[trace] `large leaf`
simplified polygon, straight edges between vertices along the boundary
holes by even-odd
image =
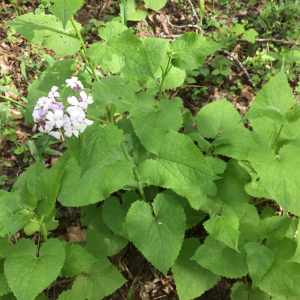
[[[178,131],[182,123],[182,115],[180,109],[177,104],[172,101],[168,100],[164,100],[160,101],[158,108],[152,96],[146,93],[141,93],[137,95],[137,104],[131,112],[131,121],[137,135],[143,143],[145,137],[147,133],[156,128],[170,129],[171,130]]]
[[[123,136],[122,131],[112,124],[102,125],[98,122],[94,122],[94,123],[86,128],[83,133],[79,135],[79,138],[73,137],[67,139],[67,145],[69,150],[71,154],[76,160],[78,164],[81,169],[81,176],[87,171],[94,168],[99,164],[106,160],[121,143]]]
[[[57,86],[58,87],[65,83],[66,79],[70,78],[74,72],[75,68],[76,68],[76,64],[74,60],[64,60],[60,61],[56,61],[53,66],[48,67],[41,75],[28,89],[28,104],[26,110],[25,122],[29,122],[33,120],[32,113],[38,99],[43,96],[47,96],[53,86]]]
[[[172,63],[174,66],[184,70],[192,70],[200,66],[204,63],[206,57],[211,54],[217,51],[222,49],[222,45],[219,44],[199,34],[193,32],[189,32],[184,34],[175,40],[171,45],[173,50],[181,50],[178,58],[173,58]]]
[[[138,201],[132,204],[126,218],[127,229],[131,240],[142,253],[152,264],[166,275],[168,270],[173,264],[179,253],[184,236],[185,226],[185,217],[183,209],[180,204],[169,195],[163,194],[156,195],[156,197],[152,205],[153,209],[149,203]]]
[[[18,17],[14,20],[7,23],[18,33],[24,37],[29,41],[36,44],[40,47],[43,48],[49,45],[55,53],[61,56],[66,56],[75,54],[76,52],[80,50],[81,46],[80,40],[76,36],[76,34],[71,22],[67,22],[64,30],[62,22],[58,21],[55,16],[49,15],[34,15],[33,13],[29,13]],[[78,28],[82,27],[77,23]]]
[[[116,267],[110,263],[106,257],[102,257],[99,261],[95,263],[83,273],[79,274],[72,286],[72,290],[65,291],[59,296],[58,300],[79,300],[83,299],[94,300],[102,299],[106,296],[110,295],[117,289],[121,287],[126,281],[118,271]]]
[[[300,149],[289,145],[285,145],[279,150],[279,154],[275,155],[275,151],[267,147],[261,146],[253,147],[249,154],[249,161],[258,174],[258,176],[270,195],[283,207],[284,211],[288,210],[296,215],[300,215],[300,204],[299,200],[300,194],[300,179],[299,175],[300,159]]]
[[[84,3],[84,0],[55,0],[53,6],[49,7],[49,11],[55,15],[62,23],[64,28],[65,28],[67,23],[70,19],[76,12],[76,11],[80,9]]]
[[[207,269],[218,275],[227,277],[232,278],[239,278],[245,276],[248,272],[246,261],[246,255],[244,251],[238,252],[218,241],[209,235],[205,240],[203,245],[200,246],[193,257],[190,259],[196,260],[198,264]]]
[[[118,76],[107,76],[102,78],[100,82],[94,82],[93,87],[93,95],[94,103],[88,107],[88,113],[96,116],[102,115],[106,113],[106,107],[110,104],[115,104],[117,112],[122,113],[131,109],[136,103],[136,97],[133,89],[131,85],[124,79]]]
[[[105,162],[88,171],[81,177],[81,170],[74,158],[69,160],[63,176],[61,180],[61,187],[58,195],[58,199],[64,206],[82,206],[98,202],[105,199],[112,193],[122,188],[131,180],[132,174],[132,167],[130,163],[124,160],[116,161],[107,165]]]
[[[216,239],[222,242],[228,246],[238,251],[238,242],[240,231],[238,231],[239,225],[239,220],[232,208],[228,206],[224,206],[221,215],[216,215],[204,223],[204,227],[209,234]]]
[[[18,204],[18,197],[15,193],[11,193],[0,190],[0,236],[3,236],[7,234],[12,235],[18,231],[33,217],[33,213],[25,209],[21,209]]]
[[[35,244],[28,239],[22,239],[17,242],[9,252],[4,264],[4,270],[9,285],[18,300],[32,300],[50,284],[57,278],[65,260],[65,254],[63,248],[58,239],[49,239],[48,241],[44,242],[39,251],[38,258],[36,255],[37,250]]]
[[[144,145],[147,150],[156,155],[156,159],[148,159],[138,167],[139,172],[143,180],[150,184],[173,189],[186,189],[202,185],[219,177],[214,176],[208,163],[202,154],[188,137],[173,131],[158,128],[147,134],[144,141]]]
[[[259,282],[262,277],[268,270],[271,266],[274,261],[275,257],[272,251],[263,245],[260,246],[258,243],[249,243],[245,245],[245,247],[247,254],[247,263],[252,280],[254,285],[255,285]]]
[[[269,245],[267,242],[266,246],[274,253],[275,257],[274,262],[271,267],[262,278],[258,285],[260,289],[275,296],[275,295],[279,296],[280,295],[284,296],[299,297],[300,293],[300,287],[299,283],[300,279],[300,264],[293,262],[287,262],[294,254],[296,249],[296,245],[295,241],[287,238],[285,238],[279,242],[277,240]]]
[[[132,191],[126,191],[122,196],[122,206],[116,197],[111,197],[104,202],[103,209],[103,219],[107,226],[114,232],[119,235],[129,239],[129,237],[126,226],[126,216],[128,212],[130,207],[135,201],[140,200],[140,198],[136,192]]]
[[[232,128],[237,126],[241,118],[238,112],[231,103],[224,98],[224,99],[211,103],[205,106],[198,112],[196,117],[197,123],[197,127],[199,131],[204,137],[209,138],[216,138],[222,136],[227,132],[231,130]],[[242,127],[242,124],[239,125]]]
[[[181,300],[188,300],[193,299],[200,296],[207,290],[211,288],[219,281],[220,277],[214,274],[210,271],[202,267],[194,261],[189,259],[194,255],[195,251],[199,248],[200,244],[199,240],[192,238],[184,241],[178,257],[172,267],[172,273],[173,273],[176,286],[176,289]]]
[[[98,209],[98,214],[89,224],[86,236],[87,243],[85,249],[95,257],[99,258],[99,256],[110,256],[116,254],[127,245],[128,241],[127,239],[119,235],[113,233],[107,226],[104,222],[102,216],[102,207]]]
[[[268,106],[260,108],[261,107],[253,107],[251,106],[250,110],[245,114],[241,120],[242,121],[246,119],[254,119],[262,117],[266,117],[270,119],[274,122],[279,124],[283,124],[284,122],[284,117],[280,112],[279,110],[273,107],[268,107]]]
[[[12,291],[8,285],[7,280],[4,274],[4,259],[0,259],[0,300],[2,296]]]
[[[63,242],[62,244],[64,248],[65,252],[65,260],[61,273],[63,277],[72,277],[78,273],[78,272],[86,270],[90,266],[97,261],[97,259],[93,257],[90,253],[88,253],[86,249],[81,246],[81,245],[73,243],[69,243]]]
[[[60,178],[57,169],[51,169],[42,173],[36,182],[36,186],[33,194],[39,203],[38,206],[38,217],[49,215],[52,210],[54,209],[55,205],[56,199],[60,185],[59,180]]]

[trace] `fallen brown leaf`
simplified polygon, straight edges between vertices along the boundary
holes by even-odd
[[[136,11],[141,8],[144,8],[149,9],[149,7],[144,3],[139,3],[136,7],[135,9]]]
[[[81,227],[73,226],[71,226],[67,228],[67,233],[68,241],[71,242],[77,242],[86,241],[86,229],[81,229]]]
[[[250,91],[253,89],[249,86],[245,85],[241,90],[240,95],[241,97],[245,97],[250,103],[249,105],[251,105],[252,100],[255,98],[254,94]]]
[[[7,72],[10,70],[10,66],[6,57],[4,56],[6,55],[0,55],[0,69],[3,70],[3,74],[9,73]]]

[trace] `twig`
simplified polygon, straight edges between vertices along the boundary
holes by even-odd
[[[275,39],[261,38],[256,38],[255,41],[258,42],[271,42],[278,43],[289,44],[297,46],[300,46],[300,43],[298,43],[294,41],[287,41]],[[242,39],[238,39],[236,40],[240,40]]]
[[[191,1],[192,0],[188,0],[188,1],[192,8],[193,14],[193,16],[195,16],[197,20],[198,24],[200,21],[200,19],[196,11],[195,10],[195,9]]]
[[[223,50],[223,53],[229,56],[236,61],[243,71],[248,79],[248,80],[254,89],[255,91],[256,89],[256,85],[254,84],[252,79],[247,71],[240,61],[233,55],[229,52],[225,50]]]

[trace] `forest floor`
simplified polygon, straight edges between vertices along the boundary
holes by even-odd
[[[276,52],[296,46],[292,44],[280,44],[266,41],[259,43],[237,40],[232,41],[228,40],[228,50],[231,55],[226,55],[221,52],[208,57],[204,64],[209,73],[208,77],[203,69],[195,73],[191,73],[182,87],[168,91],[171,97],[178,96],[182,98],[185,106],[195,115],[202,107],[208,103],[225,98],[231,102],[243,116],[246,112],[259,89],[268,79],[268,75],[276,72],[275,61],[262,55],[271,50]],[[221,36],[223,28],[232,28],[236,23],[243,24],[253,22],[253,26],[264,39],[289,39],[288,29],[296,36],[297,32],[292,29],[294,23],[283,13],[271,13],[261,19],[266,21],[266,28],[258,23],[259,17],[278,1],[252,1],[244,0],[243,2],[214,0],[205,2],[205,13],[202,19],[204,32],[210,36],[216,35],[221,41],[226,38]],[[2,8],[0,12],[0,85],[12,88],[26,98],[28,87],[28,82],[32,82],[46,66],[45,60],[41,55],[55,56],[49,47],[39,49],[32,45],[30,49],[27,41],[19,35],[15,35],[3,27],[5,23],[15,18],[16,14],[9,0],[0,1]],[[179,299],[171,272],[166,277],[149,263],[131,243],[111,259],[128,281],[121,288],[105,299],[127,299],[128,291],[132,290],[133,300],[160,299]],[[11,105],[9,118],[5,124],[1,120],[0,137],[0,188],[9,190],[14,182],[27,167],[35,162],[28,147],[28,140],[38,132],[35,124],[25,124],[23,116],[15,106]],[[128,25],[138,37],[165,37],[170,39],[189,31],[199,31],[197,27],[184,26],[199,23],[193,12],[200,7],[198,1],[180,0],[168,0],[167,4],[158,12],[149,10],[146,19],[142,21],[129,21]],[[87,0],[74,19],[84,27],[88,44],[98,41],[96,21],[107,21],[118,15],[120,11],[118,1],[108,0]],[[59,226],[51,234],[63,241],[78,242],[85,241],[86,228],[80,225],[80,209],[72,209],[61,206],[58,202],[57,209],[61,214]],[[236,280],[222,278],[217,285],[197,299],[206,300],[230,300],[231,287]],[[55,150],[54,155],[43,155],[43,162],[48,168],[53,165],[64,150],[63,144],[55,144],[50,147]],[[52,300],[56,299],[61,292],[71,287],[71,283],[62,283],[53,286],[46,291],[48,297]],[[20,1],[17,7],[19,14],[25,14],[38,8],[40,1]],[[290,76],[289,81],[296,94],[299,77],[298,65],[293,63],[290,67]],[[200,223],[186,233],[186,237],[196,237],[202,240],[207,234]],[[211,72],[216,69],[216,55],[221,55],[231,63],[227,65],[219,59],[219,69],[227,72],[212,77]],[[0,103],[10,98],[25,104],[15,93],[8,91],[0,92]],[[258,77],[255,87],[248,77],[253,78]],[[251,61],[244,68],[240,64],[246,60]],[[22,237],[25,232],[19,232],[16,237]],[[290,27],[286,27],[286,22],[290,22]],[[260,69],[264,75],[258,74]],[[30,237],[36,239],[36,234]],[[182,27],[177,28],[170,24]]]

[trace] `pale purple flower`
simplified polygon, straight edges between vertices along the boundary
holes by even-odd
[[[81,88],[79,86],[75,86],[74,88],[73,86],[73,90],[77,92],[78,90],[79,92]]]
[[[50,109],[53,111],[60,110],[62,110],[64,107],[63,103],[59,102],[53,101],[49,108]]]
[[[58,91],[57,93],[58,87],[54,86],[50,89],[52,90],[48,93],[48,97],[51,98],[58,98],[60,95]]]
[[[46,118],[49,121],[46,121],[46,124],[53,127],[55,125],[59,128],[64,125],[63,115],[63,111],[61,110],[56,110],[54,113],[50,111],[47,113]]]
[[[52,99],[50,99],[47,97],[41,97],[37,102],[36,106],[39,108],[43,107],[44,109],[48,110],[50,106],[52,103]]]

